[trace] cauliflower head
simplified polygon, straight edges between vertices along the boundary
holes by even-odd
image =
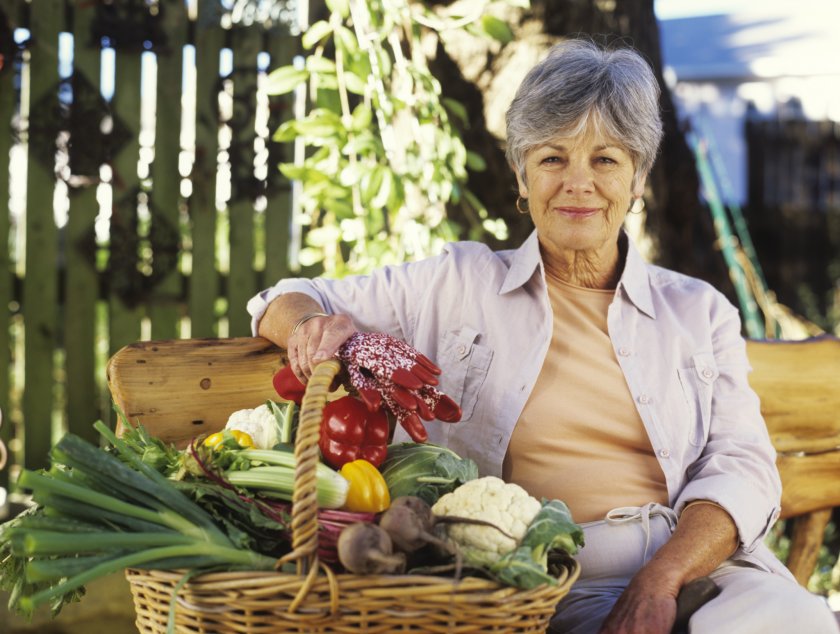
[[[262,449],[271,449],[278,443],[278,423],[273,413],[265,403],[255,408],[238,410],[231,414],[224,429],[244,431],[252,438],[255,448]]]
[[[467,560],[482,564],[494,563],[518,546],[532,521],[541,509],[541,502],[527,493],[522,487],[493,476],[487,476],[466,482],[453,491],[442,496],[432,507],[434,516],[448,516],[484,520],[494,526],[463,523],[440,523],[447,539],[455,545]],[[513,538],[508,537],[492,526],[498,527]]]

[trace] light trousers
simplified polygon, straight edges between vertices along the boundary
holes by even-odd
[[[596,634],[617,600],[635,574],[669,538],[676,525],[676,515],[671,509],[657,504],[651,504],[644,507],[631,507],[612,510],[604,520],[582,524],[585,535],[585,545],[576,558],[581,565],[581,575],[568,594],[559,604],[549,628],[549,634]],[[723,563],[709,575],[721,589],[720,594],[699,609],[690,619],[688,627],[689,634],[836,634],[840,632],[833,614],[822,597],[812,594],[798,584],[782,564],[773,558],[758,566],[745,566],[730,559]]]

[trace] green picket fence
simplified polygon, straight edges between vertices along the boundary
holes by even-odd
[[[49,447],[65,429],[93,439],[92,423],[112,417],[104,376],[107,358],[124,345],[142,339],[247,335],[250,331],[245,303],[258,289],[288,274],[292,190],[276,168],[292,151],[271,141],[271,132],[294,111],[290,98],[267,98],[262,88],[268,70],[291,62],[299,43],[284,24],[242,26],[220,0],[135,0],[111,3],[70,0],[4,0],[0,15],[0,125],[0,237],[0,307],[0,378],[0,405],[6,417],[0,437],[12,450],[12,465],[0,474],[0,488],[8,487],[19,467],[36,468],[46,465]]]

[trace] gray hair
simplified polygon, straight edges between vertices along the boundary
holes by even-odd
[[[654,73],[638,52],[629,48],[604,49],[588,40],[568,40],[553,47],[546,58],[528,72],[506,114],[507,134],[506,156],[512,167],[525,179],[525,157],[530,150],[556,136],[574,136],[585,130],[590,120],[603,133],[621,143],[630,154],[634,165],[634,184],[651,170],[662,136],[662,125],[659,106],[660,89]]]

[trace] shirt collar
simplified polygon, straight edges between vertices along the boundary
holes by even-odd
[[[627,251],[624,269],[618,286],[624,289],[625,293],[631,302],[641,311],[652,318],[656,319],[651,290],[651,281],[648,267],[635,245],[626,232],[619,238],[627,243]]]
[[[625,231],[619,239],[624,241],[627,246],[624,269],[619,284],[624,290],[630,301],[640,310],[652,318],[656,318],[652,297],[648,269],[641,255]],[[542,263],[537,233],[535,229],[518,249],[514,251],[511,261],[511,265],[499,290],[500,295],[507,293],[524,285],[531,279],[537,269],[542,270]]]
[[[530,280],[536,270],[542,266],[539,244],[536,230],[534,230],[518,249],[513,254],[510,267],[499,290],[500,295],[507,293],[524,285]]]

